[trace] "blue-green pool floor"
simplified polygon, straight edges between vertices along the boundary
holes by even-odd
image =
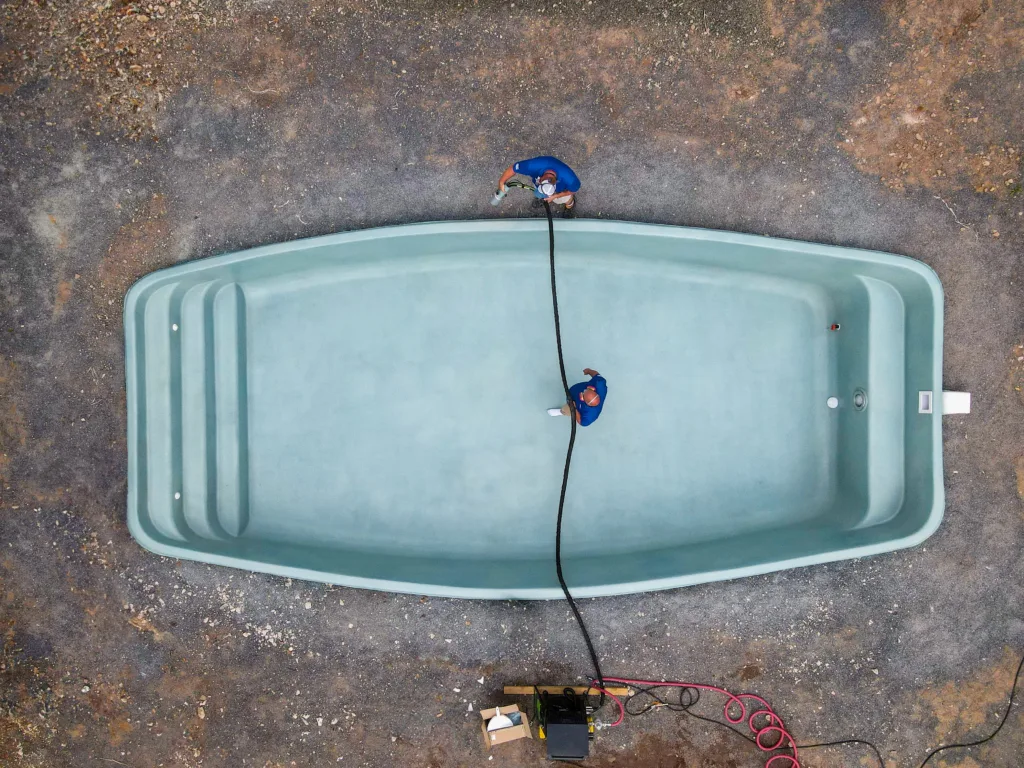
[[[536,255],[480,253],[439,260],[361,271],[321,269],[245,284],[249,520],[242,537],[321,547],[455,558],[549,558],[569,423],[544,412],[563,403],[553,331],[546,253]],[[610,391],[600,420],[579,432],[565,508],[565,556],[608,554],[678,546],[779,527],[825,514],[835,495],[834,413],[825,406],[834,372],[828,353],[829,296],[810,282],[634,260],[607,262],[570,252],[558,255],[559,295],[566,363],[571,381],[582,380],[585,365],[605,375]]]

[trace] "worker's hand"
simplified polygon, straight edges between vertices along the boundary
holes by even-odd
[[[589,368],[585,368],[582,372],[586,375],[592,376],[596,376],[600,375],[599,372],[593,369]]]

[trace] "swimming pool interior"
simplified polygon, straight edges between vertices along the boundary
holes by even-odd
[[[555,512],[570,424],[544,411],[563,402],[553,332],[545,224],[529,221],[420,225],[331,236],[182,265],[147,277],[132,290],[125,305],[133,470],[129,518],[137,538],[156,551],[297,576],[420,593],[494,597],[559,597],[553,562]],[[572,384],[590,366],[608,379],[608,399],[599,421],[579,431],[565,506],[562,561],[574,594],[593,595],[674,586],[904,546],[928,535],[942,516],[940,414],[918,414],[918,390],[941,391],[941,287],[926,266],[894,256],[724,233],[609,222],[557,223],[558,284],[566,364]]]

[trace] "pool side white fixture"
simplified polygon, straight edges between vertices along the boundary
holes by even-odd
[[[967,414],[971,412],[971,396],[970,392],[942,391],[941,410],[942,415]],[[932,391],[918,391],[918,412],[922,414],[930,414],[934,412],[934,399]]]
[[[969,392],[947,391],[942,391],[942,411],[943,415],[961,414],[969,414],[971,411],[971,395]]]

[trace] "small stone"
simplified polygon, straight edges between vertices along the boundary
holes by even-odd
[[[205,710],[203,707],[199,707],[197,711],[197,714],[198,718],[202,720],[205,719]]]
[[[89,685],[86,685],[81,688],[82,693],[87,693],[91,690]]]

